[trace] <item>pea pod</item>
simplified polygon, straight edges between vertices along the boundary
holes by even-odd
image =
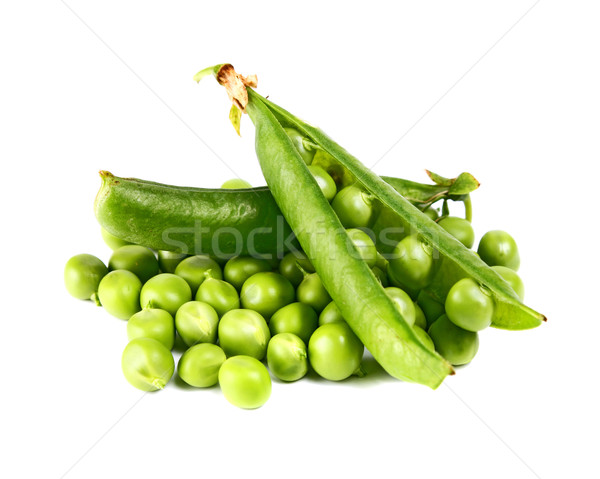
[[[467,276],[472,278],[489,289],[496,303],[496,311],[493,326],[505,329],[517,330],[534,328],[546,320],[545,316],[524,305],[507,283],[475,254],[419,210],[389,185],[321,131],[297,118],[282,108],[254,93],[270,111],[281,125],[294,128],[303,134],[312,142],[335,159],[355,177],[363,187],[397,215],[428,243],[442,254],[447,268],[455,277]],[[447,278],[442,285],[447,286]],[[437,177],[443,183],[444,179]]]
[[[256,128],[256,151],[262,171],[276,201],[314,265],[321,278],[349,325],[377,360],[391,375],[404,380],[420,383],[435,388],[453,371],[451,366],[438,354],[425,347],[395,307],[365,262],[361,260],[349,237],[281,125],[254,91],[248,88],[247,111]],[[222,84],[228,79],[219,78],[224,71],[218,70],[218,78]],[[229,66],[229,74],[234,75],[233,68]]]
[[[299,246],[267,186],[240,190],[211,189],[173,186],[132,178],[122,178],[101,170],[102,184],[95,201],[95,214],[102,227],[116,237],[158,250],[183,252],[187,254],[207,254],[215,257],[228,258],[237,253],[258,256],[288,251]],[[430,201],[449,198],[443,187],[413,182],[391,177],[381,177],[403,194],[408,192],[416,204],[423,204]]]

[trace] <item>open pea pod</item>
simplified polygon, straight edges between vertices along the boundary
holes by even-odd
[[[295,128],[306,136],[321,149],[337,160],[345,168],[362,184],[364,188],[402,219],[404,223],[410,224],[412,230],[418,233],[422,239],[438,250],[443,257],[448,279],[442,282],[436,296],[443,294],[454,278],[469,276],[489,289],[496,303],[496,308],[493,326],[504,329],[515,330],[531,329],[538,326],[546,320],[545,316],[524,305],[506,282],[475,254],[423,213],[378,176],[319,129],[308,124],[272,102],[260,97],[263,102],[283,126]],[[437,177],[442,182],[443,178]]]

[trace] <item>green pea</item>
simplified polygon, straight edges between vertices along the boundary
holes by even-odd
[[[351,228],[346,231],[352,242],[359,253],[359,257],[371,268],[375,266],[377,259],[377,250],[372,240],[368,234],[359,229]]]
[[[519,275],[513,270],[504,266],[492,266],[491,268],[497,272],[504,280],[508,282],[511,287],[515,292],[522,302],[523,301],[525,292],[523,282]]]
[[[181,305],[191,300],[192,296],[190,287],[184,279],[174,274],[166,273],[161,273],[147,281],[142,288],[140,298],[142,307],[145,308],[149,307],[163,309],[174,316]]]
[[[394,277],[409,288],[418,290],[424,288],[430,284],[436,271],[436,262],[434,258],[434,251],[428,244],[422,241],[415,235],[411,235],[402,239],[396,246],[389,261],[389,266]]]
[[[381,270],[381,271],[386,272],[388,267],[389,262],[388,261],[381,253],[377,252],[376,261],[375,266]]]
[[[109,271],[102,261],[93,255],[85,254],[79,254],[69,259],[65,265],[64,274],[64,280],[65,286],[70,295],[81,300],[88,300],[95,296],[98,290],[99,284]]]
[[[224,281],[218,279],[208,278],[199,287],[195,298],[197,301],[201,301],[208,304],[214,308],[219,316],[222,317],[227,311],[240,308],[240,302],[238,293],[232,285]]]
[[[334,381],[339,381],[347,378],[359,370],[364,350],[364,346],[352,331],[346,322],[336,322],[320,326],[311,337],[308,346],[309,359],[312,367],[323,378]]]
[[[494,313],[494,302],[488,290],[483,288],[471,278],[463,278],[455,283],[448,293],[445,303],[445,309],[448,319],[461,328],[470,331],[476,332],[487,328],[491,323]]]
[[[314,267],[304,251],[297,251],[293,253],[295,255],[298,266],[305,272],[310,273],[314,273],[315,271]]]
[[[127,320],[134,314],[140,311],[140,293],[142,288],[142,284],[138,277],[132,272],[125,270],[116,270],[108,273],[101,281],[98,288],[98,296],[101,303],[105,310],[117,318]]]
[[[517,245],[513,237],[504,231],[498,230],[494,230],[484,234],[480,241],[477,252],[484,262],[491,266],[504,266],[513,270],[517,271],[520,265],[520,257]]]
[[[175,270],[175,274],[183,278],[189,285],[193,295],[195,295],[200,285],[208,278],[212,278],[220,280],[223,279],[221,267],[212,259],[205,255],[195,255],[181,261]]]
[[[103,239],[106,244],[110,249],[115,250],[123,246],[133,244],[118,237],[108,232],[108,231],[103,228],[101,228],[101,234]]]
[[[311,306],[300,302],[296,302],[287,305],[275,312],[270,320],[269,326],[272,336],[276,335],[280,333],[291,333],[297,336],[303,341],[307,343],[311,336],[318,326],[318,317],[315,311]]]
[[[370,195],[357,185],[349,185],[338,192],[332,202],[332,206],[342,225],[347,228],[369,227],[373,213],[372,199]]]
[[[283,276],[277,273],[271,272],[261,272],[252,276],[243,284],[240,297],[243,308],[254,310],[263,316],[268,319],[279,309],[288,304],[294,301],[295,293],[293,285]]]
[[[309,165],[311,164],[314,158],[316,151],[312,148],[310,148],[305,137],[298,131],[292,128],[284,128],[286,133],[292,142],[296,150],[300,155],[306,164]]]
[[[222,365],[226,360],[226,355],[218,345],[207,343],[195,345],[186,350],[181,357],[178,363],[177,370],[179,377],[185,382],[191,386],[199,388],[211,387],[217,384],[219,371]]]
[[[435,346],[432,339],[431,338],[427,333],[425,330],[420,327],[415,325],[414,327],[413,325],[413,330],[421,342],[429,349],[433,351],[435,350]]]
[[[163,344],[156,340],[151,338],[138,338],[129,342],[122,354],[122,370],[126,379],[130,384],[139,389],[145,391],[152,391],[163,389],[173,375],[174,369],[174,360],[172,354]]]
[[[383,271],[375,265],[372,269],[372,271],[375,276],[379,282],[384,288],[389,286],[388,276],[387,273]]]
[[[219,323],[218,328],[219,342],[228,357],[239,355],[245,355],[253,357],[260,360],[264,358],[271,335],[267,324],[264,318],[254,310],[235,309],[224,314]]]
[[[140,311],[131,316],[127,324],[127,334],[130,341],[137,338],[151,338],[156,340],[163,344],[169,350],[173,349],[175,338],[175,329],[173,317],[166,310],[152,308],[148,308]]]
[[[386,271],[388,282],[390,286],[399,288],[406,292],[411,298],[416,299],[418,296],[421,290],[417,288],[407,286],[406,284],[398,279],[390,265],[388,263],[388,267]]]
[[[173,252],[169,251],[159,250],[158,253],[158,260],[160,271],[163,273],[175,273],[176,266],[182,261],[189,256],[186,254]]]
[[[426,318],[428,327],[430,327],[441,315],[445,314],[444,305],[435,300],[430,294],[425,291],[421,291],[418,296],[417,303],[421,308]]]
[[[345,322],[341,312],[337,306],[334,301],[331,301],[322,311],[319,316],[319,326],[326,324],[338,322]]]
[[[331,202],[335,196],[337,192],[337,187],[335,182],[331,176],[322,168],[318,166],[311,166],[313,165],[307,167],[315,179],[326,199]]]
[[[434,221],[439,217],[439,214],[437,210],[430,206],[431,207],[429,207],[422,212]]]
[[[422,328],[424,330],[426,330],[428,326],[426,317],[422,309],[415,300],[413,303],[415,308],[415,326]]]
[[[466,364],[472,360],[478,351],[479,344],[478,333],[467,331],[457,326],[449,320],[446,315],[441,315],[429,328],[428,333],[434,343],[436,351],[452,364],[457,365]]]
[[[230,259],[226,264],[224,268],[224,279],[235,287],[239,291],[240,291],[244,282],[253,275],[260,272],[269,272],[272,268],[267,260],[245,256],[239,256]]]
[[[180,306],[175,317],[175,326],[179,335],[187,346],[191,346],[198,343],[216,343],[217,337],[217,330],[219,319],[218,315],[214,308],[208,304],[198,301],[190,301]]]
[[[440,220],[438,224],[467,247],[470,248],[473,246],[475,238],[473,228],[470,222],[463,218],[449,216]]]
[[[396,287],[389,287],[384,289],[388,296],[393,302],[407,324],[414,326],[416,314],[413,301],[407,293],[401,289]]]
[[[302,281],[304,277],[304,274],[298,266],[297,258],[294,252],[290,252],[285,255],[282,259],[279,265],[279,270],[280,274],[290,281],[294,287],[297,287]]]
[[[246,409],[254,409],[263,406],[269,398],[271,393],[271,379],[265,366],[259,361],[252,357],[241,355],[229,358],[222,365],[219,371],[218,378],[221,389],[226,399],[232,404],[238,407]]]
[[[310,305],[318,314],[331,302],[331,298],[317,273],[313,273],[306,276],[297,289],[297,300],[302,303]]]
[[[239,178],[236,178],[225,181],[221,186],[222,189],[245,189],[252,188],[251,184],[244,180]]]
[[[268,345],[267,354],[267,359],[268,367],[275,377],[283,381],[291,382],[300,379],[306,375],[308,368],[307,349],[304,341],[297,336],[291,333],[279,333],[272,337]]]
[[[127,270],[132,272],[144,283],[159,273],[159,266],[158,261],[154,254],[150,249],[143,246],[135,245],[127,245],[119,248],[114,251],[109,261],[108,266],[110,270]]]

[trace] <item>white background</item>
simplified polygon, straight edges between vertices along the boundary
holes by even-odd
[[[597,190],[600,128],[599,10],[597,1],[538,1],[533,1],[383,2],[261,2],[53,1],[22,2],[4,0],[0,9],[0,111],[2,298],[2,384],[0,476],[7,477],[327,477],[394,477],[505,478],[598,477],[598,293]],[[100,170],[174,184],[213,187],[236,175],[263,185],[253,148],[253,126],[245,117],[240,140],[227,121],[229,106],[225,91],[209,78],[197,86],[191,78],[202,67],[230,61],[241,74],[258,73],[260,92],[326,131],[378,173],[425,181],[424,167],[450,177],[467,170],[479,179],[482,187],[474,195],[474,224],[478,236],[490,228],[511,231],[520,245],[527,303],[549,316],[548,324],[527,332],[483,331],[479,355],[436,391],[377,375],[340,384],[308,379],[294,384],[274,383],[271,399],[262,409],[247,412],[229,405],[218,390],[185,390],[171,382],[163,392],[144,395],[124,381],[119,358],[126,343],[125,324],[89,303],[70,299],[62,283],[63,264],[72,255],[86,251],[107,260],[111,253],[101,240],[92,207]]]

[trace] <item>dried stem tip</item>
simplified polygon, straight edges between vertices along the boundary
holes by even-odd
[[[230,64],[224,64],[219,69],[216,76],[218,83],[224,86],[232,103],[236,106],[243,112],[245,112],[246,105],[248,104],[248,95],[246,89],[247,86],[255,88],[257,85],[257,79],[256,75],[252,75],[245,77],[235,72],[234,67]]]

